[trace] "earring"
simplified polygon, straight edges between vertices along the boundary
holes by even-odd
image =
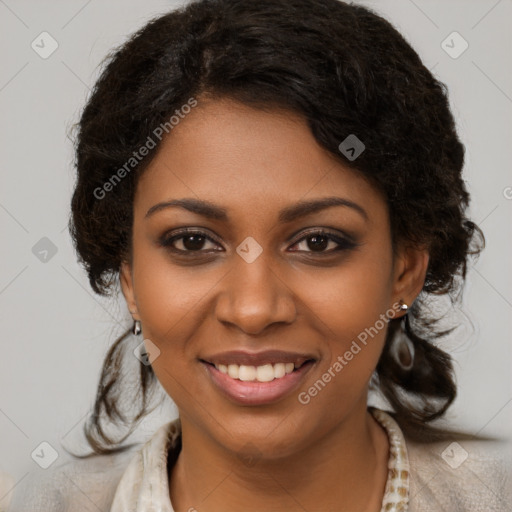
[[[141,323],[139,320],[135,320],[134,323],[132,330],[133,334],[137,336],[138,335],[141,333]]]
[[[400,304],[400,311],[406,311],[410,308],[409,307],[401,298],[399,302]]]
[[[415,349],[413,344],[403,331],[397,333],[391,343],[389,350],[390,354],[400,367],[405,371],[410,371],[414,364]]]

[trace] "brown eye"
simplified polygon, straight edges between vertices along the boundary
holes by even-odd
[[[328,232],[322,231],[315,232],[311,232],[295,243],[294,246],[299,246],[303,244],[304,249],[292,250],[295,252],[308,252],[321,254],[325,253],[329,254],[333,252],[345,249],[346,250],[356,247],[356,243]]]
[[[222,251],[218,242],[208,235],[201,231],[186,230],[174,234],[170,236],[166,234],[159,241],[159,245],[179,255],[182,254],[198,255],[202,253],[209,253],[213,251]],[[294,252],[300,252],[323,255],[324,254],[328,255],[341,250],[349,250],[359,245],[356,242],[329,232],[320,230],[308,233],[292,245],[300,248],[291,250]]]
[[[311,235],[306,238],[308,248],[315,252],[325,250],[328,246],[331,240],[327,237],[322,235]]]
[[[205,252],[211,250],[218,250],[213,247],[204,247],[209,243],[218,246],[217,242],[203,232],[197,231],[187,231],[170,237],[165,235],[159,242],[159,245],[168,249],[179,253],[196,252]]]
[[[206,241],[206,237],[196,234],[191,234],[193,235],[188,235],[177,240],[182,240],[182,244],[186,250],[190,250],[193,251],[202,249]]]

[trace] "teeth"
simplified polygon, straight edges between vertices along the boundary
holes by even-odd
[[[248,381],[269,382],[275,379],[284,377],[285,375],[293,372],[295,368],[294,363],[276,363],[275,365],[267,364],[260,366],[239,365],[233,364],[228,365],[220,364],[214,366],[221,372],[230,376],[231,378],[243,381]]]
[[[240,365],[238,372],[238,379],[244,381],[254,381],[257,375],[257,371],[256,367],[252,366],[250,366]]]
[[[238,379],[239,373],[239,366],[237,365],[232,364],[227,367],[227,372],[230,377],[236,379]]]
[[[273,380],[274,380],[275,376],[274,368],[271,364],[267,364],[262,366],[258,366],[256,369],[256,380],[260,382],[269,382]]]
[[[275,378],[279,378],[283,377],[286,373],[286,365],[283,363],[279,363],[274,365],[274,374]]]

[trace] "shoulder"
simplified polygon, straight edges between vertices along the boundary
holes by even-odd
[[[137,448],[131,448],[127,451],[106,455],[94,455],[85,459],[72,459],[44,470],[37,468],[30,471],[14,488],[6,512],[69,512],[77,510],[85,512],[103,510],[108,510],[112,501],[117,485],[124,471],[136,452]]]
[[[410,512],[443,511],[441,510],[472,512],[510,512],[510,504],[512,500],[512,444],[503,441],[461,440],[453,439],[424,444],[418,441],[406,440],[410,466]]]

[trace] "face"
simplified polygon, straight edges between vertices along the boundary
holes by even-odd
[[[155,346],[159,352],[152,365],[159,381],[178,407],[183,428],[191,428],[235,453],[250,441],[267,457],[283,456],[298,451],[349,420],[356,411],[366,407],[368,383],[382,352],[387,326],[383,319],[401,315],[396,306],[400,298],[410,305],[422,288],[428,260],[426,251],[400,249],[393,258],[387,200],[356,171],[350,170],[318,145],[303,119],[289,112],[256,110],[230,100],[202,101],[175,126],[138,182],[134,203],[132,260],[121,267],[122,290],[135,319],[140,319],[150,358]]]

